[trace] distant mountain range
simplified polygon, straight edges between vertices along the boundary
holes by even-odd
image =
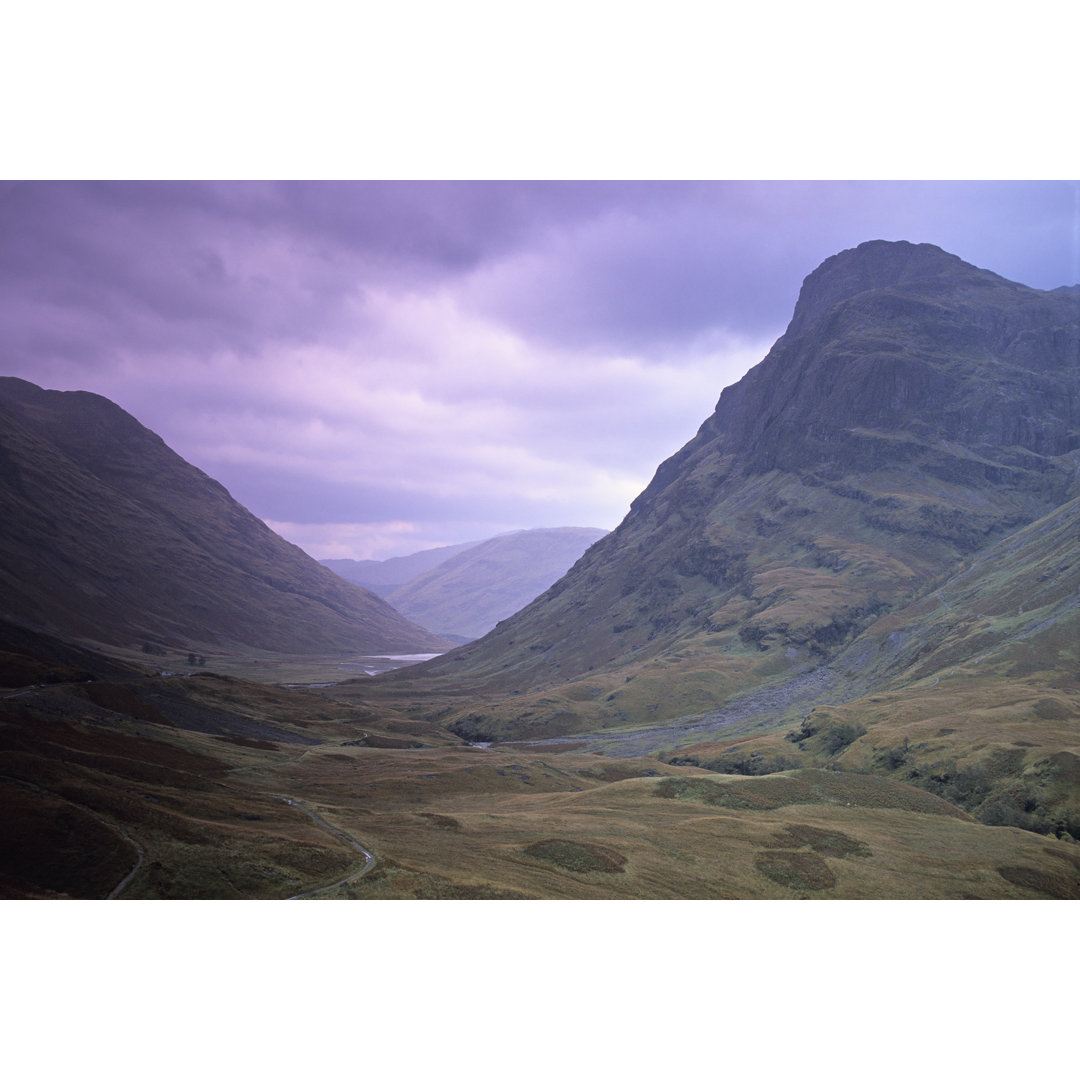
[[[566,527],[527,530],[496,537],[462,550],[449,549],[451,556],[385,595],[389,602],[407,617],[445,637],[465,641],[481,637],[502,621],[527,605],[567,572],[592,544],[607,534],[603,529]]]
[[[483,542],[479,540],[455,545],[437,547],[383,560],[321,559],[322,564],[346,579],[368,589],[385,598],[423,573],[440,565],[450,558]]]
[[[0,377],[0,614],[32,628],[113,645],[162,645],[200,649],[235,646],[299,654],[384,651],[415,653],[443,651],[450,643],[406,620],[380,597],[343,580],[280,537],[228,495],[226,489],[178,456],[158,437],[109,400],[91,393],[48,391],[21,379]]]

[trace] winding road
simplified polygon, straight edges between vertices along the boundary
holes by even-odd
[[[142,866],[145,858],[145,851],[141,845],[119,826],[104,819],[92,814],[100,821],[117,832],[135,848],[137,855],[137,860],[134,866],[110,893],[106,899],[112,900],[117,899],[122,890],[127,886]]]
[[[360,871],[323,887],[293,895],[285,899],[292,900],[300,899],[324,893],[358,879],[368,873],[373,867],[375,863],[374,855],[343,831],[331,825],[319,816],[290,797],[278,795],[281,800],[304,813],[315,821],[320,826],[346,842],[365,856],[365,865]]]

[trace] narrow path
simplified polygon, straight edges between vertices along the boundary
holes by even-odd
[[[106,824],[113,828],[136,849],[137,857],[136,864],[123,880],[112,890],[106,899],[112,900],[117,898],[122,891],[130,882],[142,866],[145,858],[145,849],[123,829],[99,818]]]
[[[365,856],[365,865],[360,871],[323,887],[293,895],[285,899],[295,900],[320,894],[349,883],[367,874],[373,867],[375,863],[375,857],[355,840],[343,831],[331,825],[318,815],[291,798],[284,796],[278,796],[282,801],[306,814],[322,827],[346,842]]]
[[[48,795],[59,800],[88,815],[118,834],[134,848],[137,856],[135,864],[125,877],[116,885],[105,899],[111,900],[116,899],[122,891],[130,882],[142,866],[145,859],[145,849],[122,828],[86,807],[54,792],[49,791],[32,782],[3,774],[0,778],[29,788],[42,795]]]

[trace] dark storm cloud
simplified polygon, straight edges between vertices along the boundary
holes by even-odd
[[[720,327],[750,336],[784,325],[802,277],[834,251],[873,238],[924,240],[1041,288],[1067,283],[1075,271],[1072,229],[1076,195],[1069,184],[567,183],[364,182],[260,184],[125,183],[13,185],[0,199],[0,272],[5,282],[4,315],[13,348],[103,358],[111,347],[220,346],[256,352],[268,336],[290,341],[334,335],[347,302],[361,303],[365,284],[411,288],[460,279],[468,304],[522,332],[562,344],[630,347],[676,341]]]
[[[333,312],[349,279],[307,250],[286,214],[279,188],[241,184],[235,188],[168,183],[92,184],[17,184],[0,202],[0,214],[5,240],[0,255],[9,328],[19,331],[22,345],[44,353],[64,341],[66,355],[105,361],[117,349],[165,350],[227,347],[250,353],[258,350],[268,336],[300,340],[321,321],[333,325]]]
[[[1076,277],[1075,187],[1067,183],[929,183],[728,182],[653,185],[623,198],[617,186],[595,212],[536,238],[529,247],[491,261],[476,274],[470,299],[477,307],[534,338],[564,345],[659,349],[697,335],[722,331],[749,336],[782,330],[804,277],[829,255],[876,237],[935,243],[969,260],[1036,287],[1050,288]]]
[[[286,341],[332,338],[344,317],[352,325],[357,312],[342,309],[362,301],[364,284],[416,289],[472,270],[488,258],[525,243],[532,233],[589,216],[613,196],[609,185],[416,183],[14,183],[0,197],[0,275],[5,283],[3,312],[12,351],[101,362],[115,349],[228,348],[255,353],[269,337]],[[630,199],[639,186],[631,184],[621,197]]]

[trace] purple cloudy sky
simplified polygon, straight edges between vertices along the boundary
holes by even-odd
[[[1079,187],[1072,182],[549,182],[16,183],[0,185],[0,371],[50,388],[95,390],[117,402],[286,537],[318,557],[382,558],[520,528],[568,525],[614,527],[663,459],[684,444],[711,411],[721,390],[759,361],[787,325],[802,279],[827,256],[874,237],[935,243],[975,264],[1040,289],[1080,282]]]

